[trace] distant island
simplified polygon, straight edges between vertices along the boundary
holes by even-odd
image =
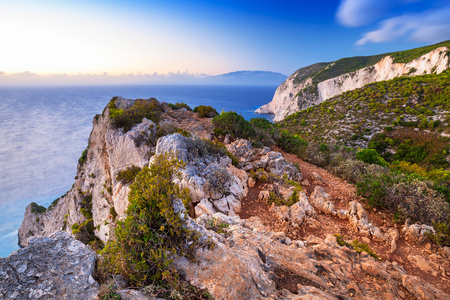
[[[107,73],[99,74],[77,74],[73,75],[63,74],[58,74],[42,75],[26,71],[18,73],[5,73],[0,70],[0,86],[40,85],[139,85],[153,85],[162,84],[166,85],[171,84],[175,85],[179,84],[206,85],[261,85],[278,86],[289,77],[279,73],[267,71],[238,71],[218,75],[198,74],[189,73],[189,71],[163,74],[156,73],[150,74],[131,74],[111,75]]]

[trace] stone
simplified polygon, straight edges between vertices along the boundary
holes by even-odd
[[[289,220],[291,224],[295,227],[299,226],[305,221],[307,217],[312,216],[314,212],[314,210],[310,204],[309,203],[306,195],[304,192],[300,192],[298,197],[299,201],[295,203],[290,207],[289,212]]]
[[[154,297],[149,297],[145,295],[145,294],[138,290],[132,289],[125,289],[117,291],[117,294],[119,294],[121,300],[154,300],[159,299]]]
[[[99,290],[99,286],[92,276],[94,272],[96,256],[95,252],[63,231],[57,231],[48,237],[38,236],[29,238],[27,247],[15,251],[6,258],[0,258],[0,294],[7,299],[11,298],[16,299],[96,299]]]
[[[421,242],[425,241],[427,237],[426,237],[425,233],[435,233],[435,231],[433,227],[428,225],[422,224],[415,224],[409,225],[407,220],[402,230],[404,232],[406,240],[407,240],[411,242]]]
[[[334,210],[334,203],[329,200],[331,196],[327,193],[325,191],[322,186],[316,186],[312,194],[311,193],[310,201],[313,206],[319,211],[327,214],[331,214]]]
[[[251,189],[252,188],[254,187],[256,183],[255,179],[254,179],[251,177],[249,177],[248,181],[248,185]]]
[[[311,178],[313,181],[314,182],[321,184],[325,183],[324,182],[321,176],[316,172],[312,172],[311,174]]]
[[[389,253],[394,253],[397,247],[396,242],[398,241],[399,237],[399,231],[395,228],[390,228],[386,233],[386,235],[390,241],[390,248]]]
[[[364,209],[361,204],[356,201],[349,202],[349,207],[347,213],[348,219],[353,228],[360,234],[363,236],[369,237],[376,241],[381,242],[385,240],[385,237],[381,230],[376,226],[370,223],[369,222],[366,211]]]
[[[231,143],[231,136],[230,134],[226,134],[224,140],[224,144],[227,145]]]
[[[402,284],[406,289],[413,296],[418,299],[450,299],[450,296],[435,288],[429,284],[424,282],[419,278],[415,276],[405,274],[401,278]]]
[[[435,276],[437,276],[437,274],[436,270],[432,268],[425,258],[423,256],[419,255],[411,256],[413,255],[408,255],[408,260],[415,264],[418,268],[425,272],[433,274]]]
[[[203,215],[213,215],[215,212],[213,205],[208,199],[204,198],[194,208],[196,217],[199,217]]]

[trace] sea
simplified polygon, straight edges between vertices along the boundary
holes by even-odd
[[[254,117],[263,117],[271,119],[272,115],[255,115],[253,111],[260,106],[271,101],[277,86],[237,86],[149,85],[147,86],[116,86],[0,87],[0,257],[5,257],[18,248],[18,229],[22,221],[26,206],[32,202],[47,207],[54,200],[68,191],[74,182],[77,162],[87,144],[94,116],[101,113],[106,105],[113,96],[120,96],[133,99],[139,98],[144,99],[154,97],[160,101],[172,103],[183,102],[193,108],[199,105],[210,105],[218,111],[235,111],[247,119]]]

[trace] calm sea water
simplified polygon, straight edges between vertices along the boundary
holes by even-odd
[[[113,95],[132,99],[154,97],[161,101],[170,102],[184,102],[193,107],[203,104],[213,106],[218,112],[231,110],[243,115],[247,119],[256,116],[251,111],[271,100],[276,87],[260,86],[109,86],[105,87],[58,87],[0,88],[0,257],[5,257],[17,248],[17,231],[22,221],[26,206],[31,202],[35,202],[46,207],[55,199],[66,192],[73,184],[78,159],[87,145],[89,134],[92,128],[92,120],[96,113],[100,113]]]

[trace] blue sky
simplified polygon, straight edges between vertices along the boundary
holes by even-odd
[[[0,0],[0,72],[7,74],[27,72],[42,74],[101,74],[105,72],[112,75],[129,74],[163,74],[180,72],[215,75],[240,70],[263,70],[279,72],[288,75],[297,69],[318,62],[331,61],[344,57],[376,54],[418,47],[450,38],[450,3],[446,0],[366,0],[306,1],[224,1],[204,1],[200,0],[182,1],[122,1],[14,0]]]

